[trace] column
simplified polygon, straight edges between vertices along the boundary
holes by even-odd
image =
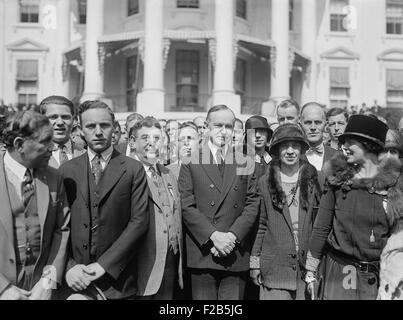
[[[164,112],[164,102],[163,65],[163,0],[147,0],[145,3],[145,27],[144,50],[144,75],[143,88],[142,92],[137,95],[137,111],[144,115],[149,115],[152,111],[152,115],[159,116]]]
[[[56,90],[57,94],[68,97],[68,79],[63,79],[63,52],[69,47],[70,43],[70,0],[59,0],[57,4],[57,25],[58,45],[56,65],[55,76],[55,82]]]
[[[0,105],[1,103],[1,99],[5,98],[4,81],[5,83],[6,73],[4,72],[5,68],[5,51],[6,53],[5,44],[5,24],[6,18],[5,5],[4,1],[0,1]],[[5,99],[4,103],[6,103]]]
[[[214,74],[213,101],[213,105],[224,104],[231,108],[237,115],[240,114],[240,97],[234,93],[234,11],[234,4],[235,0],[215,0],[215,21],[216,43],[216,60]]]
[[[98,48],[97,39],[103,34],[104,18],[104,0],[87,0],[87,14],[86,33],[85,56],[85,71],[84,92],[81,101],[90,100],[94,100],[102,98],[104,95],[103,75],[99,69]]]
[[[302,29],[302,50],[304,54],[308,55],[311,59],[310,64],[306,71],[302,91],[302,104],[316,99],[316,83],[317,71],[316,64],[317,66],[316,55],[316,38],[317,34],[316,19],[316,0],[303,0],[302,3],[302,22],[303,20]]]
[[[272,39],[275,44],[275,56],[272,63],[271,70],[271,100],[277,102],[284,99],[288,99],[290,95],[289,76],[290,75],[289,68],[289,4],[288,0],[272,0],[272,23],[271,27],[272,31]]]

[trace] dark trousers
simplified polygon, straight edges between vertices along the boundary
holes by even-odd
[[[208,269],[190,269],[192,286],[192,296],[193,300],[241,300],[244,298],[245,286],[248,276],[248,272],[233,272]]]
[[[163,275],[161,285],[158,291],[155,295],[147,296],[142,296],[138,298],[141,300],[171,300],[175,299],[179,291],[178,286],[178,272],[179,254],[175,254],[169,249],[167,253],[166,261]]]

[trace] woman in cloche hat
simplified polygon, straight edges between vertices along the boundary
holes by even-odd
[[[387,125],[374,117],[363,115],[352,115],[349,120],[344,133],[339,138],[345,149],[345,154],[337,154],[326,164],[324,169],[327,179],[318,214],[314,227],[306,263],[307,273],[305,278],[310,291],[317,280],[318,263],[324,254],[322,266],[324,270],[322,287],[323,299],[330,300],[367,300],[376,299],[379,281],[380,256],[390,234],[391,229],[390,218],[400,214],[403,210],[402,196],[403,190],[401,179],[401,165],[399,160],[388,158],[381,163],[378,156],[384,149],[386,136],[388,129]]]
[[[260,216],[258,231],[253,247],[250,262],[251,269],[250,274],[254,283],[260,286],[260,300],[305,300],[305,284],[302,279],[307,250],[320,198],[320,187],[318,182],[317,171],[312,165],[301,157],[309,147],[304,135],[299,125],[289,123],[278,127],[274,132],[269,147],[269,152],[273,159],[269,164],[265,174],[259,179],[258,190],[261,197]]]

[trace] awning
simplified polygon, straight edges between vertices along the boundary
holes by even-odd
[[[247,54],[254,55],[257,57],[262,58],[269,60],[270,60],[270,56],[271,48],[274,47],[274,42],[270,40],[264,40],[244,35],[240,34],[237,34],[236,37],[238,44],[240,50],[246,52]]]

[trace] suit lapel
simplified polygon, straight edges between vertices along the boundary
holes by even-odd
[[[153,202],[162,210],[162,202],[161,204],[159,195],[158,190],[151,178],[147,175],[147,180],[149,188],[151,192],[150,197]]]
[[[12,219],[12,213],[8,194],[6,178],[4,164],[4,153],[2,153],[0,157],[0,201],[1,205],[0,212],[0,221],[3,225],[5,230],[8,234],[10,241],[8,242],[12,243],[14,236],[14,231]]]
[[[214,158],[207,143],[202,148],[200,160],[201,166],[215,186],[219,192],[222,192],[222,189],[223,179],[218,168],[218,165],[214,162]]]
[[[80,192],[87,206],[88,206],[88,187],[88,173],[90,169],[88,156],[87,153],[86,153],[79,157],[77,162],[76,163],[76,179],[77,183],[79,186]]]
[[[169,176],[169,171],[165,168],[161,168],[161,166],[159,166],[163,183],[164,183],[165,188],[168,192],[169,193],[168,197],[170,204],[171,211],[174,213],[174,207],[175,195],[174,184],[175,184],[172,180],[170,174]]]
[[[43,237],[44,227],[48,210],[49,202],[49,189],[47,183],[47,177],[42,172],[38,170],[34,175],[35,177],[35,182],[37,202],[38,215],[41,229],[41,242],[42,244]]]
[[[122,156],[114,149],[111,158],[108,164],[105,169],[102,179],[101,186],[100,201],[104,200],[103,199],[115,185],[126,171],[124,156]]]

